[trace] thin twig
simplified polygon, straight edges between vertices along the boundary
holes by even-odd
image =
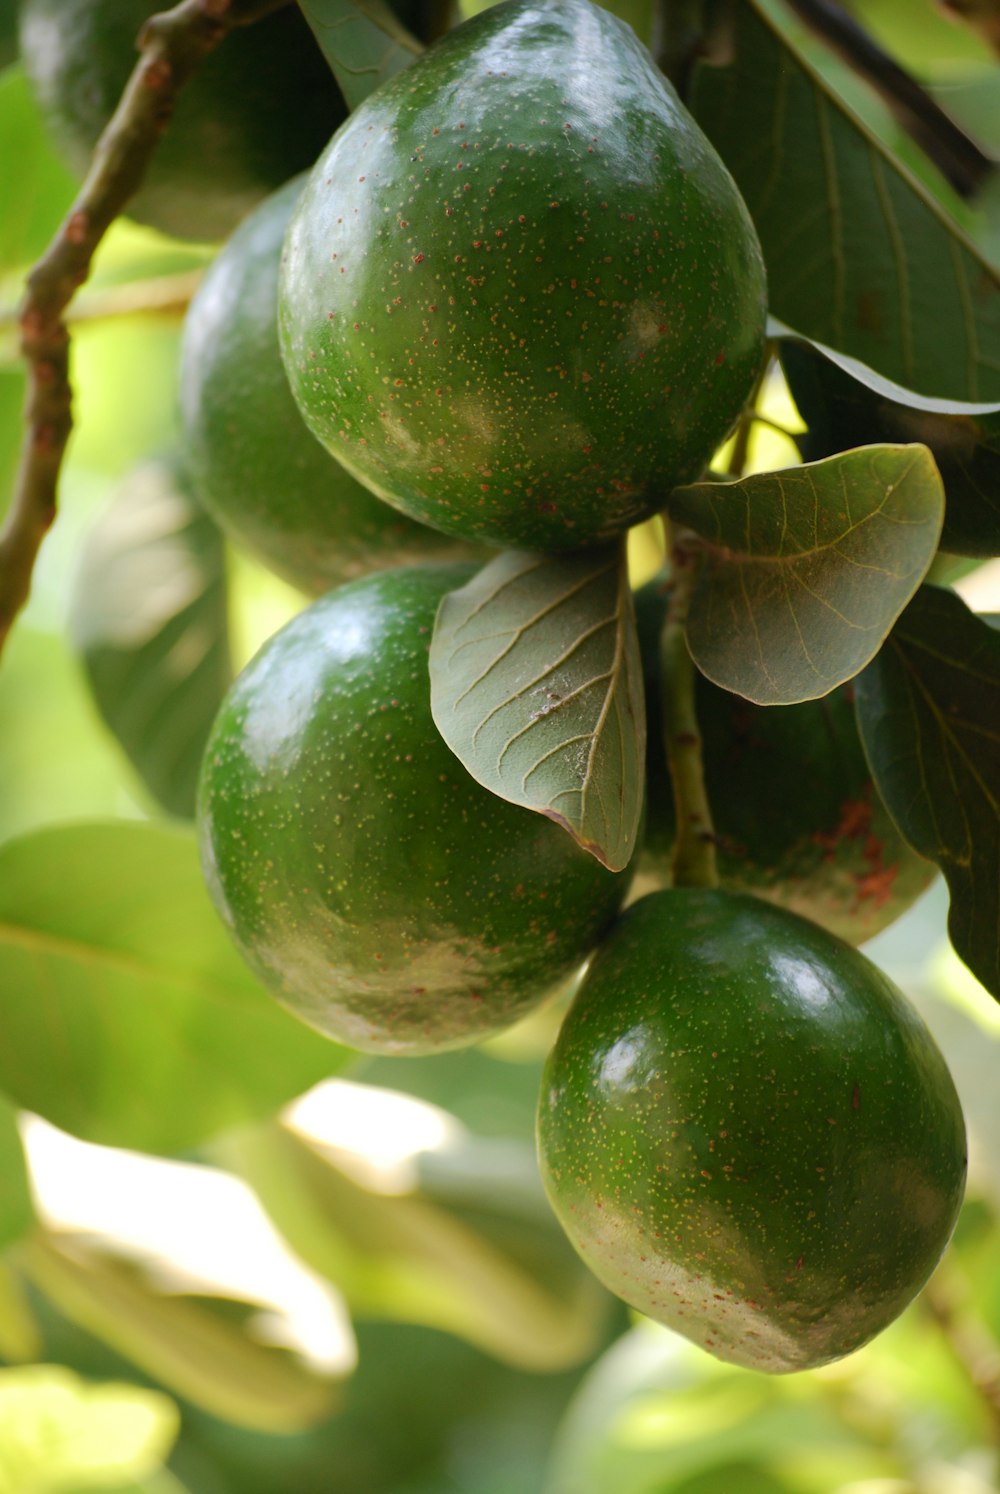
[[[64,320],[71,326],[139,315],[180,315],[187,310],[204,276],[204,270],[199,268],[124,282],[120,284],[86,290],[66,309]],[[2,306],[0,310],[0,335],[20,326],[22,312],[20,308]]]
[[[27,600],[38,549],[55,516],[59,473],[72,424],[68,329],[63,313],[89,273],[92,259],[108,228],[138,189],[183,86],[202,61],[231,30],[253,23],[287,4],[289,0],[185,0],[172,9],[150,18],[139,37],[140,56],[114,115],[96,145],[90,170],[68,214],[45,254],[29,275],[21,315],[22,351],[28,365],[27,428],[11,505],[0,536],[0,651],[15,617]]]
[[[785,0],[790,9],[859,76],[863,78],[881,98],[904,131],[911,136],[961,197],[971,200],[996,173],[998,165],[940,107],[925,89],[874,41],[872,37],[834,0]]]

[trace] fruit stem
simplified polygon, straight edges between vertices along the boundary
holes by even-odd
[[[688,647],[685,630],[690,599],[697,576],[699,553],[695,537],[689,531],[670,528],[671,583],[669,607],[660,642],[663,732],[674,795],[677,830],[672,860],[672,882],[675,887],[717,887],[719,883],[713,823],[705,783],[702,744],[695,704],[696,669]]]

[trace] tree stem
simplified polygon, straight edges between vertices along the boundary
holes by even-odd
[[[672,882],[675,887],[717,887],[719,883],[713,823],[705,784],[702,745],[695,704],[696,669],[687,645],[685,630],[690,599],[697,574],[698,552],[692,535],[671,529],[671,585],[668,612],[660,643],[663,731],[675,802],[676,836],[672,861]]]
[[[96,145],[90,169],[67,216],[45,253],[30,273],[20,315],[22,353],[28,365],[27,426],[11,505],[0,534],[0,651],[5,643],[14,619],[27,600],[38,550],[55,517],[59,475],[72,426],[72,392],[69,374],[70,339],[64,312],[78,289],[88,278],[93,257],[107,230],[138,189],[181,90],[203,59],[234,29],[251,23],[283,7],[289,0],[183,0],[172,9],[149,18],[139,37],[140,56],[116,111]]]

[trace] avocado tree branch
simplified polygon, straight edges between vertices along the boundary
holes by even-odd
[[[109,227],[138,189],[172,112],[178,94],[202,61],[232,30],[252,23],[288,4],[288,0],[185,0],[170,10],[149,18],[138,39],[140,56],[116,110],[96,146],[89,171],[68,214],[46,252],[30,273],[20,313],[21,348],[28,367],[25,437],[11,504],[0,535],[0,651],[16,616],[28,598],[37,552],[55,516],[59,475],[72,424],[72,391],[69,373],[70,345],[65,309],[88,276],[93,257]]]
[[[660,643],[663,732],[674,795],[677,830],[672,862],[672,882],[675,887],[715,887],[719,885],[714,832],[704,775],[702,743],[695,706],[696,669],[688,648],[685,632],[690,597],[697,577],[699,554],[697,539],[689,533],[671,528],[671,582],[668,611]]]
[[[971,200],[997,172],[997,164],[946,114],[916,79],[887,54],[835,0],[786,0],[786,4],[809,28],[879,95],[903,130],[911,136],[959,195]]]

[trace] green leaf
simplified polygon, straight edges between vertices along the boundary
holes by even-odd
[[[169,1389],[227,1421],[259,1431],[286,1433],[316,1424],[330,1414],[336,1401],[337,1385],[308,1371],[287,1351],[253,1340],[240,1324],[192,1298],[156,1290],[136,1268],[74,1240],[38,1235],[19,1249],[18,1261],[32,1281],[67,1317],[116,1350]]]
[[[774,325],[780,356],[787,381],[799,411],[810,429],[797,443],[808,461],[853,447],[884,442],[921,442],[932,451],[945,485],[946,507],[940,547],[951,554],[985,557],[1000,554],[1000,405],[961,403],[922,396],[891,382],[856,360]]]
[[[226,1159],[248,1181],[295,1253],[342,1292],[355,1315],[421,1324],[452,1332],[514,1366],[547,1372],[575,1364],[593,1350],[605,1322],[607,1295],[577,1259],[544,1200],[531,1145],[469,1139],[421,1160],[414,1191],[388,1195],[364,1184],[351,1155],[320,1147],[277,1124],[248,1131],[224,1143]]]
[[[202,755],[212,722],[231,679],[224,545],[218,529],[192,498],[177,458],[153,458],[132,472],[89,536],[77,576],[71,628],[97,707],[155,800],[167,811],[181,817],[193,817]]]
[[[941,866],[950,892],[949,933],[955,949],[981,983],[1000,1001],[1000,779],[1000,632],[971,612],[955,594],[929,587],[922,588],[899,620],[883,650],[856,682],[859,727],[877,788],[903,834],[917,850]]]
[[[0,1494],[79,1494],[80,1490],[122,1486],[157,1472],[168,1455],[179,1431],[179,1414],[172,1400],[158,1391],[120,1383],[90,1384],[60,1365],[36,1365],[0,1371]]]
[[[430,651],[432,713],[440,734],[476,780],[502,798],[544,814],[565,827],[580,844],[613,870],[622,870],[631,858],[641,817],[645,743],[645,720],[641,669],[624,545],[560,557],[505,550],[462,588],[445,596],[440,605]]]
[[[72,203],[76,190],[76,183],[51,148],[21,66],[7,68],[0,76],[0,138],[7,143],[7,169],[0,173],[0,274],[25,268],[42,254]]]
[[[350,109],[354,109],[374,90],[409,64],[422,50],[421,45],[402,24],[385,0],[299,0],[300,6],[334,75]]]
[[[232,947],[203,887],[194,839],[181,831],[149,824],[107,823],[53,827],[0,846],[0,1084],[17,1103],[85,1139],[156,1152],[184,1151],[228,1126],[271,1112],[290,1098],[345,1066],[352,1055],[297,1021],[266,994]]]
[[[668,509],[675,520],[693,529],[705,542],[705,557],[688,618],[688,642],[696,664],[710,680],[761,705],[790,704],[824,695],[853,676],[871,660],[933,561],[942,522],[943,490],[931,453],[918,446],[870,446],[823,461],[728,483],[701,483],[675,490]]]
[[[34,1222],[34,1210],[24,1153],[16,1120],[16,1110],[4,1097],[0,1095],[0,1251],[4,1250],[30,1229]],[[3,1336],[0,1328],[0,1343]]]
[[[771,306],[776,315],[810,337],[851,354],[906,387],[965,400],[1000,399],[1000,276],[951,222],[927,192],[892,158],[752,2],[735,6],[733,62],[723,68],[700,66],[694,81],[690,107],[736,179],[757,226],[769,275]]]

